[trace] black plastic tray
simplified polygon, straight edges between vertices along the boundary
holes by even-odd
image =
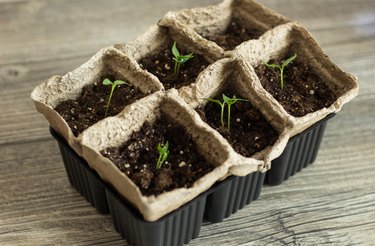
[[[171,246],[187,244],[192,239],[198,237],[203,219],[210,222],[220,222],[259,197],[264,182],[271,185],[278,185],[313,162],[316,158],[328,119],[332,118],[336,114],[331,114],[296,136],[290,139],[282,155],[272,162],[272,168],[266,173],[255,172],[244,177],[232,176],[221,182],[217,183],[211,188],[183,206],[154,222],[146,222],[138,211],[122,198],[92,170],[84,160],[76,154],[66,142],[50,127],[50,131],[53,137],[58,141],[64,164],[70,183],[94,206],[99,213],[110,213],[113,221],[114,227],[129,244],[147,246],[153,245],[160,246]]]
[[[192,239],[198,237],[204,216],[207,221],[218,222],[222,220],[259,197],[265,175],[259,172],[253,173],[243,177],[238,177],[232,176],[223,181],[217,183],[211,188],[183,206],[154,222],[149,222],[145,221],[139,212],[135,209],[124,199],[117,194],[112,187],[104,182],[95,171],[91,169],[85,161],[74,152],[64,139],[59,136],[51,127],[50,130],[51,134],[58,142],[64,164],[70,183],[95,207],[98,212],[103,214],[110,213],[113,221],[114,227],[129,244],[133,245],[152,246],[173,246],[186,244]]]
[[[301,170],[314,162],[317,156],[327,123],[328,120],[335,116],[334,112],[333,114],[330,114],[323,119],[313,125],[297,135],[290,139],[286,147],[281,155],[276,159],[272,163],[271,169],[268,171],[266,173],[265,183],[271,185],[279,185],[290,177],[301,171]]]
[[[251,202],[258,199],[259,196],[264,183],[265,173],[255,172],[243,177],[231,177],[230,181],[218,188],[207,197],[205,216],[204,215],[205,220],[214,223],[223,221],[223,219],[228,217],[232,214],[236,213],[240,209]]]

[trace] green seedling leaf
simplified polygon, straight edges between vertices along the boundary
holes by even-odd
[[[165,144],[161,144],[159,143],[157,147],[158,153],[159,151],[159,156],[156,164],[156,168],[158,169],[162,168],[161,167],[168,157],[170,152],[168,148],[169,148],[169,144],[167,140]]]
[[[232,99],[230,98],[224,94],[222,94],[222,96],[224,103],[226,103]]]
[[[180,56],[178,57],[178,61],[182,64],[186,62],[193,57],[193,53],[189,53],[188,55]]]
[[[190,53],[186,55],[181,55],[178,49],[177,50],[176,42],[174,42],[172,48],[173,59],[175,63],[174,66],[174,73],[177,74],[179,73],[180,67],[183,64],[189,60],[194,57],[193,53]]]
[[[281,69],[281,66],[280,66],[276,64],[271,64],[263,63],[269,68],[274,68]]]
[[[103,81],[103,85],[110,85],[113,83],[108,79],[104,79]]]
[[[282,62],[282,67],[281,65],[282,69],[290,63],[295,59],[296,59],[297,55],[298,54],[294,54],[293,56]]]
[[[105,119],[107,116],[110,104],[111,99],[114,91],[117,86],[124,84],[131,86],[131,84],[127,82],[120,80],[116,80],[113,82],[107,78],[103,80],[102,84],[105,85],[111,85],[111,89],[109,97],[107,103],[105,113]]]
[[[180,56],[179,50],[177,49],[176,42],[174,42],[172,48],[172,53],[176,58]]]
[[[211,102],[216,103],[220,105],[224,104],[223,103],[216,99],[208,98],[203,98],[206,100]]]
[[[125,85],[131,86],[131,84],[125,81],[120,80],[116,80],[112,83],[116,86],[124,84],[127,84]]]
[[[223,99],[224,103],[225,103],[230,106],[231,105],[232,105],[239,101],[247,101],[249,100],[238,98],[237,99],[234,95],[233,98],[231,98],[227,96],[224,94],[222,94]]]
[[[297,58],[297,54],[294,54],[294,55],[283,61],[281,66],[276,64],[272,64],[264,63],[265,66],[269,68],[278,69],[280,72],[280,84],[282,91],[284,88],[284,68],[294,60]]]

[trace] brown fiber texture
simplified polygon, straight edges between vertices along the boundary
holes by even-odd
[[[255,154],[253,157],[265,161],[265,166],[258,170],[263,172],[270,169],[271,161],[279,156],[284,149],[287,143],[291,129],[291,122],[281,117],[278,113],[274,111],[269,103],[263,98],[257,97],[256,92],[253,87],[249,82],[250,78],[250,74],[243,65],[243,61],[235,59],[226,58],[216,62],[210,66],[203,72],[199,76],[196,83],[189,87],[184,87],[179,90],[180,95],[192,108],[196,108],[201,105],[205,105],[208,101],[204,98],[212,98],[219,94],[220,90],[229,87],[238,92],[241,98],[248,100],[253,106],[260,111],[263,116],[278,133],[279,137],[274,144]],[[244,176],[254,171],[250,164],[248,166],[244,160],[248,159],[238,154],[231,148],[232,154],[237,156],[237,163],[244,163],[240,165],[237,165],[231,169],[231,174],[240,176]],[[222,141],[229,145],[229,144],[224,138]]]
[[[128,107],[121,113],[114,117],[107,118],[99,123],[94,127],[87,129],[82,138],[83,156],[88,162],[91,167],[98,172],[101,177],[115,187],[117,191],[140,210],[146,220],[153,221],[158,219],[189,201],[212,186],[215,182],[220,180],[231,174],[234,167],[237,166],[245,165],[247,171],[256,171],[264,169],[264,161],[253,158],[244,158],[236,155],[230,147],[224,140],[222,136],[212,129],[200,119],[198,114],[181,99],[175,89],[171,89],[167,93],[157,92],[138,101]],[[107,158],[106,158],[99,152],[108,147],[116,147],[122,145],[130,136],[135,131],[139,131],[145,121],[153,122],[161,112],[167,115],[178,124],[184,127],[195,143],[201,155],[209,162],[215,166],[214,170],[204,176],[195,182],[191,188],[180,188],[157,195],[143,196],[139,188]]]
[[[216,59],[202,52],[195,44],[191,42],[189,38],[183,36],[182,31],[170,32],[169,28],[158,26],[160,25],[153,25],[144,33],[135,39],[125,44],[118,44],[114,46],[129,57],[130,64],[129,62],[130,67],[138,76],[146,78],[156,84],[163,86],[161,82],[158,77],[151,73],[141,67],[140,61],[144,58],[161,52],[167,48],[171,49],[172,47],[166,46],[172,42],[170,41],[176,41],[178,49],[185,49],[194,54],[201,55],[210,63],[214,62]],[[171,71],[173,73],[173,66]]]
[[[202,37],[221,33],[227,28],[232,18],[236,19],[244,28],[257,28],[263,33],[281,24],[289,22],[289,20],[272,10],[267,8],[252,0],[225,0],[220,4],[212,6],[195,8],[169,12],[160,20],[159,25],[168,27],[170,32],[183,39],[191,45],[196,47],[199,51],[216,60],[225,57],[231,56],[233,52],[230,50],[226,51],[216,43]],[[245,42],[238,46],[241,46],[247,42]]]
[[[161,84],[150,80],[146,77],[139,76],[135,71],[129,68],[129,58],[113,47],[109,47],[101,50],[88,61],[76,69],[63,76],[55,76],[37,86],[32,92],[31,96],[38,112],[42,113],[52,126],[69,144],[79,155],[82,155],[81,145],[79,144],[81,136],[75,137],[66,122],[54,109],[62,101],[77,98],[85,85],[92,84],[100,79],[105,74],[109,72],[113,72],[119,77],[130,82],[133,86],[137,88],[145,94],[149,94],[162,88]]]
[[[250,76],[248,81],[256,91],[256,95],[258,99],[266,100],[271,109],[278,114],[284,119],[290,121],[293,125],[291,137],[301,132],[325,117],[329,114],[339,112],[345,103],[353,99],[358,93],[358,86],[356,77],[343,71],[336,65],[332,61],[319,46],[315,40],[305,28],[295,23],[288,23],[277,27],[264,34],[259,40],[252,40],[243,45],[236,48],[233,55],[243,62],[242,68],[247,70]],[[290,53],[295,53],[298,55],[297,59],[301,59],[309,66],[311,70],[318,74],[325,84],[332,92],[336,99],[331,105],[307,114],[301,117],[296,117],[289,114],[273,96],[263,88],[253,68],[270,60],[284,57]]]
[[[266,172],[271,166],[271,161],[282,153],[289,139],[331,113],[335,113],[358,94],[358,86],[355,77],[344,72],[327,57],[307,30],[301,26],[251,0],[226,0],[219,5],[170,12],[156,25],[134,40],[126,44],[119,44],[101,50],[87,62],[63,76],[55,76],[37,86],[31,95],[37,111],[44,115],[51,125],[79,155],[83,156],[89,165],[93,169],[128,201],[138,209],[147,221],[155,221],[191,200],[211,187],[214,183],[232,175],[244,176],[255,171]],[[161,112],[167,114],[190,134],[202,156],[216,168],[199,179],[189,188],[180,188],[157,195],[143,196],[138,187],[107,158],[99,152],[109,147],[117,147],[126,142],[132,133],[140,130],[144,122],[153,122]],[[286,55],[291,50],[298,53],[298,57],[303,57],[322,78],[335,95],[336,101],[331,105],[301,117],[293,117],[263,88],[254,70],[255,67],[271,59],[276,59]],[[229,81],[235,90],[252,104],[279,134],[276,142],[250,157],[245,157],[235,152],[226,139],[202,120],[194,109],[206,103],[204,98],[216,96]],[[146,96],[125,107],[119,114],[104,119],[91,126],[75,137],[66,122],[54,109],[61,101],[77,98],[83,87],[98,80],[107,71],[115,71],[123,80],[127,80],[145,94]],[[195,54],[203,55],[211,64],[199,74],[196,80],[190,85],[175,89],[166,90],[157,77],[141,68],[139,61],[145,56],[159,52],[171,39]],[[256,26],[265,32],[258,39],[250,40],[244,42],[231,51],[225,51],[215,43],[204,38],[199,33],[206,35],[223,32],[232,17],[244,25]]]

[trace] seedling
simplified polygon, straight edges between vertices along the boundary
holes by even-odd
[[[294,55],[290,57],[282,62],[281,66],[277,64],[272,64],[264,63],[268,68],[279,69],[280,73],[280,84],[282,91],[284,87],[284,78],[283,74],[284,72],[284,68],[290,63],[297,57],[297,54],[294,54]]]
[[[168,148],[169,148],[169,145],[168,140],[165,144],[161,144],[159,143],[157,147],[158,153],[159,151],[159,156],[156,164],[156,168],[158,169],[162,168],[161,167],[168,157],[170,152]]]
[[[224,122],[224,117],[225,105],[227,105],[227,129],[230,131],[231,106],[239,101],[248,101],[244,99],[236,98],[234,95],[232,99],[224,94],[222,94],[223,102],[220,101],[220,100],[209,98],[205,98],[205,100],[218,104],[221,108],[221,123],[222,127],[225,127]]]
[[[107,117],[108,111],[110,104],[111,99],[114,91],[117,86],[120,85],[125,84],[131,86],[131,84],[121,80],[116,80],[113,82],[107,78],[103,80],[103,85],[111,85],[111,89],[109,97],[107,103],[105,113],[105,118]]]
[[[220,100],[209,98],[205,98],[205,100],[218,104],[221,108],[221,124],[223,128],[224,126],[224,116],[225,102],[221,102]]]
[[[180,69],[180,66],[189,60],[194,57],[193,53],[190,53],[186,55],[181,55],[178,49],[177,50],[176,42],[174,42],[172,48],[173,59],[175,63],[174,64],[174,74],[178,74]]]
[[[233,98],[230,98],[223,94],[222,95],[224,102],[225,103],[227,104],[227,112],[228,110],[227,115],[228,113],[227,118],[227,127],[230,132],[230,126],[231,110],[231,105],[232,105],[238,102],[239,101],[248,101],[244,99],[236,98],[234,95]]]

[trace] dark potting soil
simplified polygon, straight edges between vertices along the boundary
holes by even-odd
[[[158,195],[166,191],[181,187],[191,187],[195,181],[214,169],[214,166],[209,163],[199,154],[193,141],[183,127],[177,125],[166,116],[162,115],[152,124],[146,122],[142,127],[140,131],[133,133],[127,142],[120,147],[114,147],[108,148],[102,151],[103,156],[108,158],[139,187],[143,195],[147,196],[152,195]],[[158,143],[165,144],[168,140],[170,153],[169,156],[160,169],[156,169],[156,163],[159,156],[157,148]]]
[[[270,145],[274,144],[278,138],[278,134],[268,122],[263,117],[261,113],[251,105],[251,103],[247,101],[239,101],[231,106],[231,115],[230,130],[227,129],[227,107],[225,107],[224,120],[224,128],[221,123],[221,107],[217,104],[209,102],[203,107],[198,107],[196,110],[204,121],[220,133],[230,144],[236,152],[246,157],[250,157]],[[234,93],[230,90],[224,90],[222,93],[231,98],[235,97],[240,98],[238,94]],[[223,101],[221,94],[214,99]]]
[[[253,39],[257,39],[265,32],[256,28],[246,28],[242,26],[239,22],[234,19],[232,19],[229,24],[225,31],[221,33],[212,35],[208,35],[206,36],[202,35],[203,37],[216,43],[225,50],[232,50],[237,46],[243,42],[249,40]]]
[[[177,89],[184,86],[194,83],[199,73],[203,71],[210,63],[201,55],[197,54],[194,54],[194,57],[190,59],[181,66],[178,74],[174,74],[174,64],[173,55],[171,50],[173,45],[173,41],[170,41],[161,52],[151,55],[145,57],[140,60],[139,63],[142,68],[155,75],[159,79],[166,89],[175,88]],[[192,52],[188,50],[182,49],[177,42],[177,47],[181,55],[186,55]]]
[[[255,72],[259,78],[262,85],[284,108],[287,112],[296,117],[300,117],[323,108],[328,107],[337,99],[334,93],[328,88],[324,82],[309,66],[302,62],[298,56],[295,60],[284,68],[284,88],[281,90],[280,81],[280,73],[278,69],[267,68],[264,64],[260,65],[255,68]],[[281,58],[277,60],[271,60],[266,63],[270,64],[282,64]],[[286,59],[292,56],[287,56]]]
[[[75,136],[77,136],[86,129],[97,122],[105,118],[105,111],[108,99],[111,89],[111,85],[103,85],[102,82],[105,78],[109,78],[112,82],[116,79],[111,76],[101,78],[101,79],[93,84],[83,87],[81,94],[78,98],[64,101],[55,107],[55,109],[64,119],[68,124]],[[126,105],[128,105],[134,102],[144,96],[142,92],[134,87],[125,84],[116,86],[116,87],[113,93],[108,112],[106,117],[116,115],[124,109]]]

